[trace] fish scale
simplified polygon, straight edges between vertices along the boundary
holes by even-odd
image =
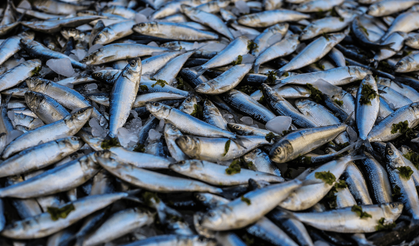
[[[3,13],[0,17],[0,175],[8,185],[0,187],[0,235],[12,243],[35,239],[38,245],[94,245],[114,243],[120,245],[265,245],[316,245],[321,243],[346,244],[348,235],[359,244],[394,245],[410,242],[419,227],[413,223],[406,229],[407,219],[416,220],[419,215],[419,200],[416,188],[419,183],[418,158],[419,48],[417,0],[364,0],[354,1],[332,0],[161,0],[151,1],[103,0],[46,0],[18,1],[8,0],[0,3]]]

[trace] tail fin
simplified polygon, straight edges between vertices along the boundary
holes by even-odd
[[[351,114],[344,120],[343,124],[348,124],[346,123],[350,122],[350,120],[351,120],[354,113],[355,112],[351,112]]]
[[[256,64],[256,62],[253,67],[254,73],[258,74],[259,72],[260,64]]]
[[[377,46],[383,49],[386,49],[394,52],[398,52],[391,47],[391,46],[395,44],[395,42],[391,42],[393,43],[385,44],[381,44]]]
[[[240,136],[236,136],[235,138],[229,139],[241,147],[244,147],[242,148],[246,149],[248,148],[244,145],[244,141],[250,141],[244,137]]]
[[[133,190],[127,191],[125,193],[129,194],[128,195],[128,196],[123,198],[123,199],[132,201],[143,204],[144,202],[140,199],[135,196],[142,191],[140,190],[142,189],[137,189]]]
[[[358,139],[355,144],[355,148],[356,150],[360,149],[363,144],[367,149],[368,151],[372,153],[373,151],[373,149],[368,139],[362,140],[364,139]]]
[[[312,168],[308,168],[305,170],[296,177],[296,179],[301,180],[299,181],[304,181],[304,180],[313,170]]]

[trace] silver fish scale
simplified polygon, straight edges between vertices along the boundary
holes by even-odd
[[[101,0],[9,0],[0,2],[0,158],[0,245],[13,245],[36,240],[37,245],[154,245],[261,245],[312,246],[322,244],[397,245],[418,243],[419,223],[408,223],[419,219],[419,33],[418,0],[251,0]]]

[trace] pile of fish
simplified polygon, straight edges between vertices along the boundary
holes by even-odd
[[[419,31],[419,0],[413,0],[160,0],[124,0],[102,1],[76,0],[2,0],[0,31],[0,245],[92,246],[97,245],[200,245],[374,245],[418,245],[419,217]]]

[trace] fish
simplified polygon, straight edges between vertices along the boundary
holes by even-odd
[[[124,68],[115,83],[110,94],[110,122],[109,120],[110,127],[109,136],[113,138],[117,135],[118,129],[124,125],[129,115],[131,109],[135,101],[135,97],[140,85],[142,67],[141,63],[141,59],[136,59],[130,61],[128,65]]]

